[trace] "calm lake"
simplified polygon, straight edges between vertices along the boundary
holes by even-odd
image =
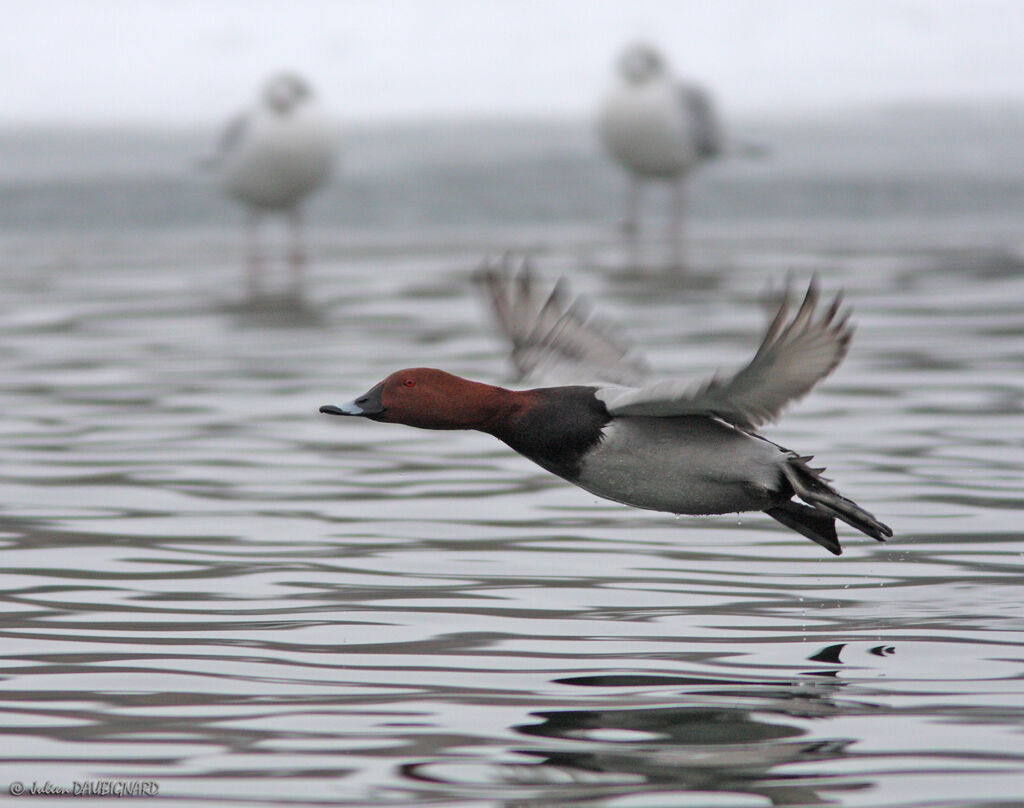
[[[157,782],[161,805],[534,806],[1024,806],[1024,114],[898,109],[825,122],[758,124],[736,134],[766,147],[767,156],[711,164],[690,186],[690,275],[683,281],[660,272],[661,242],[644,250],[648,273],[626,272],[618,230],[624,181],[602,158],[586,125],[519,122],[355,128],[338,136],[345,154],[338,180],[310,205],[311,265],[303,298],[243,299],[240,215],[192,165],[213,133],[31,132],[0,134],[0,383],[2,390],[0,788],[101,780]],[[506,354],[469,279],[483,257],[528,252],[545,278],[562,276],[626,329],[664,374],[703,374],[747,360],[764,326],[763,291],[790,273],[800,286],[816,270],[827,293],[844,288],[858,328],[848,359],[765,436],[826,464],[838,487],[896,530],[885,545],[840,528],[846,554],[837,558],[759,513],[695,519],[627,509],[565,484],[481,433],[435,432],[317,415],[318,405],[352,398],[398,367],[429,365],[498,384],[511,379]],[[662,235],[666,193],[651,191],[649,236]]]

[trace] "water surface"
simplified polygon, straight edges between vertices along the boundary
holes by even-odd
[[[70,141],[94,156],[92,172],[49,141],[0,140],[14,159],[2,179],[0,341],[3,437],[1,787],[16,781],[156,780],[165,804],[529,806],[1024,805],[1024,533],[1020,527],[1024,333],[1024,265],[1018,228],[1024,209],[1021,132],[974,122],[933,141],[916,137],[797,126],[761,132],[776,146],[771,161],[721,164],[694,183],[690,281],[625,272],[615,227],[621,178],[602,164],[583,130],[549,130],[543,139],[520,127],[461,151],[452,131],[355,132],[345,177],[313,207],[313,263],[303,299],[243,300],[236,213],[182,166],[194,142],[143,137]],[[840,488],[895,527],[895,540],[881,545],[841,529],[846,553],[838,559],[760,514],[684,519],[627,509],[563,484],[485,435],[423,431],[316,415],[318,405],[360,393],[396,367],[431,364],[488,381],[508,380],[508,365],[468,280],[482,255],[529,249],[545,275],[565,274],[630,332],[664,373],[701,373],[745,359],[763,322],[761,295],[768,281],[818,270],[825,290],[846,289],[859,329],[841,369],[766,435],[826,463]]]

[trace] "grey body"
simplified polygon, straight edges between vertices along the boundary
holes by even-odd
[[[768,441],[733,427],[717,419],[703,416],[661,417],[617,417],[605,427],[603,440],[583,459],[576,484],[599,496],[636,507],[680,514],[704,515],[762,510],[785,498],[783,468],[793,454]]]

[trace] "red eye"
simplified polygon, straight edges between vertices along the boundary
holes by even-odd
[[[405,387],[413,387],[415,384],[415,380],[411,378],[406,378],[403,383]]]

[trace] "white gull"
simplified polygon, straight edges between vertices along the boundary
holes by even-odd
[[[722,136],[709,94],[697,85],[681,81],[672,76],[663,57],[648,44],[634,44],[624,51],[618,61],[618,79],[603,101],[598,120],[599,134],[607,151],[630,175],[625,229],[634,252],[636,247],[640,185],[647,180],[667,181],[673,183],[673,203],[670,238],[672,267],[679,268],[682,264],[682,232],[685,203],[684,180],[700,164],[722,153]]]
[[[288,217],[291,231],[291,243],[288,256],[294,292],[300,291],[306,258],[302,234],[302,202],[325,184],[331,175],[335,149],[329,120],[316,103],[308,83],[293,73],[283,72],[273,76],[267,81],[257,102],[251,109],[233,118],[224,130],[214,162],[219,170],[222,187],[228,195],[247,207],[247,271],[249,291],[252,296],[260,295],[264,263],[264,257],[259,238],[259,228],[265,213],[283,213]]]

